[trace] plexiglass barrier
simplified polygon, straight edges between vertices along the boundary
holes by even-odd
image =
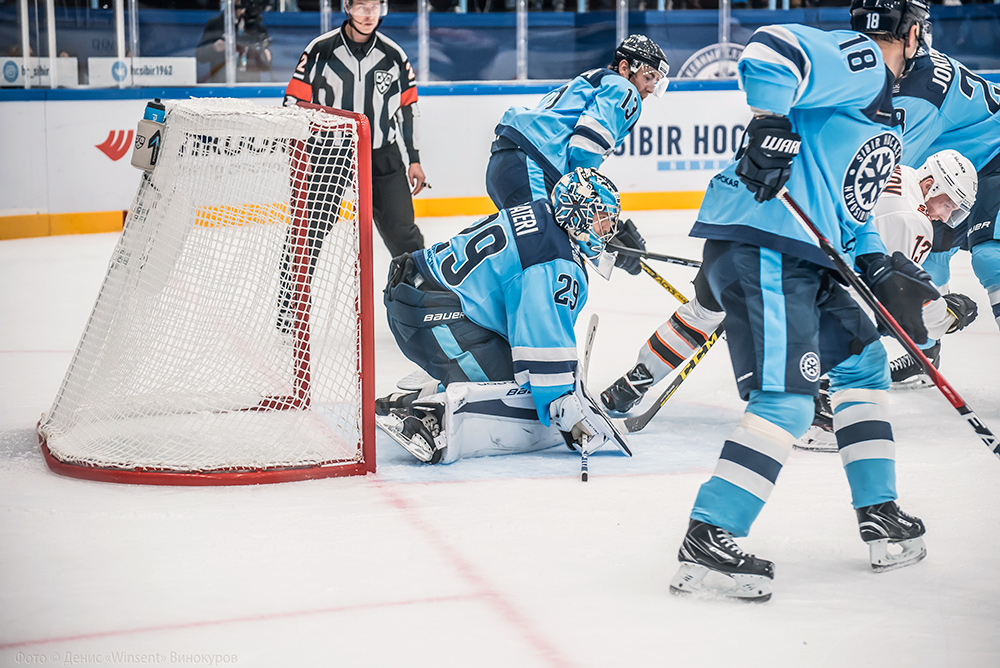
[[[420,82],[566,80],[585,70],[607,65],[622,34],[644,33],[661,45],[670,61],[672,78],[729,79],[743,46],[758,26],[777,23],[802,23],[824,29],[848,28],[848,5],[771,9],[804,0],[756,0],[738,2],[697,0],[619,0],[416,0],[390,4],[390,10],[378,30],[404,48]],[[140,4],[135,0],[61,0],[59,4],[6,0],[0,8],[0,86],[11,88],[117,87],[282,84],[288,81],[305,46],[327,27],[337,28],[346,19],[337,0],[223,0],[217,9],[198,9],[215,4],[209,0],[165,0]],[[934,46],[965,63],[971,70],[1000,70],[1000,4],[933,5]],[[156,3],[169,9],[149,8]]]

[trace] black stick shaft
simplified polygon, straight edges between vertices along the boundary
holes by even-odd
[[[784,204],[798,221],[811,234],[845,280],[861,297],[866,304],[899,341],[911,356],[921,364],[925,371],[952,406],[965,418],[991,451],[1000,459],[1000,441],[967,404],[948,382],[907,333],[903,329],[825,237],[784,187],[778,195]]]

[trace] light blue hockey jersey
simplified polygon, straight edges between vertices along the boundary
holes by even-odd
[[[535,108],[512,107],[507,110],[494,132],[515,142],[554,181],[578,167],[599,168],[607,157],[623,142],[641,114],[641,99],[635,86],[625,78],[606,67],[585,72],[545,96]]]
[[[456,293],[469,320],[506,338],[512,349],[515,382],[531,390],[541,423],[549,425],[549,403],[574,389],[578,357],[574,326],[587,298],[588,282],[586,271],[567,234],[555,221],[549,200],[537,200],[532,203],[503,210],[479,221],[449,240],[414,254],[414,260],[423,274],[433,276],[440,284]]]
[[[886,250],[869,219],[871,210],[901,157],[900,129],[895,124],[891,95],[894,77],[885,66],[880,48],[868,36],[845,30],[827,32],[801,25],[773,25],[757,29],[738,62],[739,82],[751,107],[789,116],[793,130],[802,137],[800,153],[794,158],[787,189],[836,249],[853,256]],[[735,161],[711,180],[691,236],[738,241],[772,249],[826,266],[833,265],[777,198],[759,204],[735,173]]]
[[[1000,153],[1000,85],[992,83],[973,73],[955,59],[933,49],[918,55],[911,73],[897,83],[893,101],[900,113],[904,135],[902,164],[919,168],[929,155],[944,149],[955,149],[970,160],[977,170],[981,170]]]

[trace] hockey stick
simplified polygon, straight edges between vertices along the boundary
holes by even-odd
[[[654,279],[662,287],[666,290],[683,304],[687,304],[689,300],[681,293],[677,290],[665,279],[661,276],[647,264],[642,260],[640,259],[639,263],[642,270]]]
[[[723,331],[724,326],[720,325],[699,348],[666,388],[653,405],[643,413],[637,416],[625,418],[623,422],[626,430],[630,433],[634,433],[643,429],[677,390],[680,385],[703,358],[710,348],[716,343]]]
[[[591,316],[589,321],[584,344],[584,352],[580,376],[581,384],[585,385],[587,381],[593,345],[599,321],[599,317],[596,313]],[[581,481],[587,482],[589,478],[589,455],[586,442],[580,447],[581,457]]]
[[[702,263],[701,261],[688,259],[656,253],[651,251],[641,250],[628,247],[613,243],[609,243],[605,246],[608,250],[645,259],[656,260],[688,267],[699,268]]]
[[[841,276],[861,297],[865,303],[891,332],[913,358],[919,362],[927,374],[954,408],[966,419],[985,444],[996,456],[1000,458],[1000,442],[994,434],[979,418],[944,378],[909,336],[832,245],[822,234],[792,197],[785,187],[778,194],[786,208],[817,242],[819,246],[831,261]]]
[[[643,413],[637,416],[625,418],[622,422],[627,432],[632,433],[639,431],[645,427],[677,390],[681,384],[723,333],[723,328],[721,324],[709,337],[664,390],[653,405]],[[690,301],[644,262],[640,259],[640,267],[684,305]]]

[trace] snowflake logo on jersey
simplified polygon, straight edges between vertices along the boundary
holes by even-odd
[[[820,359],[816,353],[810,351],[803,355],[800,361],[800,372],[805,379],[810,382],[816,382],[820,376]]]
[[[393,75],[388,71],[375,71],[374,80],[377,91],[381,94],[385,94],[387,92],[394,80]]]
[[[868,219],[870,212],[893,172],[901,157],[901,142],[896,134],[885,132],[870,139],[861,147],[850,162],[843,181],[843,201],[852,217],[859,223],[863,223]]]

